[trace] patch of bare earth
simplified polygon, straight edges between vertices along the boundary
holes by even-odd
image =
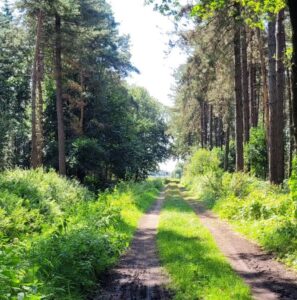
[[[228,259],[232,267],[245,281],[251,288],[254,299],[269,300],[279,299],[290,300],[297,300],[297,274],[289,270],[282,264],[276,261],[272,255],[267,253],[254,243],[246,239],[239,234],[233,231],[227,223],[221,220],[209,211],[205,209],[203,205],[193,199],[188,198],[184,191],[180,192],[187,198],[189,203],[198,215],[203,225],[209,229],[213,236],[219,248]]]
[[[106,280],[103,284],[103,289],[100,294],[96,299],[110,300],[129,299],[142,300],[140,299],[154,300],[165,299],[163,300],[171,299],[169,291],[165,287],[169,282],[168,277],[162,268],[161,268],[156,247],[156,237],[159,215],[164,198],[164,191],[160,196],[148,213],[145,214],[140,221],[139,225],[129,250],[121,259],[117,266],[109,273]]]

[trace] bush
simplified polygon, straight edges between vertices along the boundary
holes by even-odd
[[[53,171],[47,173],[40,170],[31,171],[16,170],[0,173],[0,299],[85,299],[87,295],[98,283],[104,271],[117,261],[120,255],[127,247],[132,238],[140,217],[151,205],[162,185],[161,180],[138,183],[120,183],[112,190],[100,194],[98,198],[75,181],[60,177]]]
[[[267,174],[268,170],[267,171],[268,161],[267,146],[266,142],[265,131],[263,127],[259,127],[255,128],[251,128],[250,133],[250,138],[249,142],[245,145],[244,150],[244,155],[246,163],[250,168],[251,173],[257,177],[264,179],[266,179]]]
[[[271,185],[267,182],[250,175],[243,173],[224,173],[219,176],[220,172],[209,172],[206,168],[206,173],[197,175],[189,180],[183,179],[199,199],[214,210],[219,216],[229,221],[240,231],[248,237],[255,240],[266,249],[273,252],[284,261],[297,269],[297,226],[296,215],[297,187],[297,157],[294,160],[292,176],[289,181],[290,193],[284,188]]]

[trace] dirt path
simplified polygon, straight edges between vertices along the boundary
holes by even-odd
[[[282,264],[273,259],[273,256],[266,253],[253,243],[247,240],[237,233],[234,232],[228,224],[220,220],[209,211],[205,210],[202,204],[188,197],[185,191],[181,190],[182,194],[198,215],[203,225],[207,227],[213,235],[218,246],[227,258],[235,271],[242,276],[246,283],[250,285],[253,293],[254,299],[265,300],[283,299],[288,300],[297,300],[297,274],[289,270]]]
[[[117,300],[121,299],[130,300],[134,299],[139,300],[143,299],[150,300],[170,299],[170,293],[163,287],[170,281],[160,265],[156,249],[156,236],[160,210],[162,203],[164,200],[164,192],[162,192],[159,198],[148,213],[144,215],[139,224],[138,229],[133,240],[130,248],[126,255],[123,256],[116,268],[111,271],[106,281],[103,292],[101,294],[97,299],[111,300]]]

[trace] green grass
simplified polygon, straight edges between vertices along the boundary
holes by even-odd
[[[105,271],[113,265],[128,247],[141,216],[154,202],[162,185],[162,181],[148,181],[140,183],[121,183],[113,190],[108,191],[97,196],[75,181],[60,177],[54,172],[45,172],[41,170],[14,170],[0,173],[0,299],[48,299],[85,299],[92,291],[96,291],[98,283],[104,277]]]
[[[216,174],[208,173],[208,174],[191,178],[191,183],[184,182],[196,199],[202,202],[207,208],[211,209],[221,218],[229,222],[235,230],[241,233],[248,238],[256,242],[266,250],[273,253],[283,262],[297,271],[297,207],[296,202],[286,186],[284,188],[271,185],[267,182],[245,173],[223,173],[216,176]]]
[[[171,184],[169,190],[166,194],[166,201],[160,216],[160,221],[158,231],[157,242],[161,260],[172,280],[171,287],[175,294],[175,299],[179,299],[183,300],[202,299],[220,300],[251,299],[249,288],[244,283],[240,277],[236,275],[222,254],[218,249],[213,238],[207,229],[202,225],[194,212],[180,196],[176,184]]]

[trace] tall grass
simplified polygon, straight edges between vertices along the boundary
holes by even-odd
[[[160,181],[149,181],[141,183],[121,183],[114,190],[101,193],[98,197],[74,181],[59,177],[55,172],[13,170],[0,173],[0,299],[83,299],[97,288],[105,270],[113,265],[128,246],[141,216],[153,202],[162,184]]]
[[[216,213],[222,218],[229,221],[233,225],[235,229],[241,232],[248,237],[256,241],[267,250],[272,252],[289,265],[297,269],[297,241],[296,198],[297,182],[295,172],[290,180],[290,190],[286,183],[281,187],[274,186],[265,181],[244,173],[224,173],[216,166],[210,170],[206,170],[198,175],[192,176],[188,173],[184,175],[183,182],[199,200],[204,202],[205,205]],[[200,164],[196,159],[195,164]],[[296,170],[296,163],[293,169]],[[191,160],[188,164],[192,164]]]

